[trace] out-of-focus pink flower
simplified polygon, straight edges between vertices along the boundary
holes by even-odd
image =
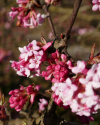
[[[48,37],[50,40],[53,38],[52,32],[49,32]]]
[[[29,2],[31,0],[17,0],[15,1],[19,4],[25,4]]]
[[[6,22],[4,26],[7,30],[8,29],[11,27],[11,24],[7,22]]]
[[[46,15],[43,14],[42,16],[39,12],[39,14],[37,14],[37,19],[36,20],[37,24],[41,26],[44,21],[45,21],[44,18],[46,18]]]
[[[80,28],[78,29],[78,33],[79,35],[83,35],[88,32],[91,32],[95,29],[92,27],[88,28]]]
[[[79,29],[78,32],[78,34],[82,35],[86,33],[87,31],[87,29],[85,28],[81,29]]]
[[[99,10],[100,12],[100,1],[98,0],[92,0],[93,5],[92,10],[95,11]]]
[[[41,68],[41,64],[44,63],[42,62],[46,60],[47,56],[46,50],[51,46],[52,42],[50,42],[45,45],[41,43],[36,41],[37,40],[33,40],[32,42],[27,45],[29,46],[25,46],[22,48],[19,47],[19,49],[21,53],[19,57],[20,61],[19,59],[19,62],[13,61],[11,61],[12,65],[11,65],[14,70],[18,72],[16,73],[21,76],[25,76],[29,77],[31,74],[31,72],[35,73],[30,77],[39,76],[42,74],[40,72]]]
[[[44,99],[39,99],[40,102],[38,103],[39,107],[39,111],[44,111],[46,106],[48,105],[48,101]]]
[[[10,99],[9,100],[10,106],[11,108],[15,108],[16,111],[20,111],[23,107],[25,103],[26,104],[27,101],[30,100],[31,104],[34,102],[35,97],[38,93],[39,89],[38,91],[34,84],[33,86],[31,85],[27,86],[29,87],[25,87],[21,86],[20,89],[11,90],[9,93],[9,95],[11,95]]]

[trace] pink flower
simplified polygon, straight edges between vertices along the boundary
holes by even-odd
[[[57,82],[61,82],[65,81],[71,71],[70,69],[71,67],[71,61],[70,63],[68,62],[67,61],[67,57],[63,54],[60,55],[58,51],[56,51],[56,52],[51,54],[51,58],[48,60],[49,64],[49,66],[45,69],[48,71],[43,71],[42,74],[43,78],[44,76],[46,80],[50,80],[54,83]]]
[[[80,116],[80,120],[83,117],[85,117],[85,119],[83,122],[87,122],[86,119],[90,120],[88,122],[91,120],[93,120],[93,116],[92,118],[91,114],[96,114],[98,109],[100,109],[100,96],[99,98],[100,93],[98,91],[100,88],[100,64],[94,64],[90,69],[86,69],[86,65],[84,61],[78,61],[77,66],[73,68],[72,69],[73,72],[77,74],[78,73],[82,73],[76,78],[73,77],[72,79],[68,78],[63,82],[55,83],[53,87],[52,88],[53,94],[52,98],[53,97],[56,104],[62,107],[64,107],[69,108],[66,106],[69,106],[70,107],[72,112],[75,113]],[[86,70],[85,74],[84,71],[84,70]],[[75,69],[76,67],[76,71]]]
[[[88,70],[86,69],[86,65],[85,61],[77,61],[77,66],[72,68],[72,72],[76,74],[79,73],[81,73],[86,74]]]
[[[18,62],[14,61],[11,61],[12,65],[11,65],[14,70],[18,72],[16,73],[21,76],[25,76],[29,77],[31,74],[31,72],[35,73],[30,77],[39,76],[41,75],[40,70],[41,72],[41,64],[44,63],[42,62],[46,60],[47,56],[46,50],[51,46],[52,42],[50,42],[45,45],[39,42],[36,42],[36,40],[33,40],[32,42],[27,45],[29,46],[25,46],[22,48],[19,47],[19,49],[21,53],[19,57],[20,60]]]
[[[10,13],[9,11],[9,16],[12,17],[13,20],[18,13],[18,11],[14,11],[14,13],[12,10]]]
[[[72,100],[75,91],[77,91],[78,87],[74,84],[72,84],[72,82],[70,78],[67,78],[65,82],[57,83],[56,82],[52,88],[53,92],[54,92],[53,97],[55,101],[56,104],[65,108],[66,107],[68,107],[71,103],[73,99]]]
[[[31,9],[29,8],[27,8],[28,3],[29,4],[32,4],[32,1],[30,0],[23,0],[25,1],[21,0],[17,0],[17,4],[20,6],[15,8],[16,7],[12,7],[11,10],[12,10],[9,14],[9,16],[13,18],[11,19],[14,19],[16,15],[18,19],[17,24],[17,26],[21,26],[25,27],[34,28],[38,25],[43,25],[41,24],[45,21],[44,18],[46,18],[46,15],[41,15],[40,13],[38,14],[36,13],[35,8],[33,5]]]
[[[38,94],[38,90],[36,89],[35,85],[31,86],[33,85],[28,85],[30,86],[26,87],[21,86],[20,89],[11,90],[9,93],[9,95],[11,95],[10,99],[9,100],[10,106],[11,108],[15,108],[16,111],[18,111],[22,110],[23,106],[24,106],[24,103],[25,105],[27,101],[30,100],[31,104],[34,102],[34,99],[37,94]]]
[[[100,1],[98,0],[92,0],[93,5],[92,10],[95,11],[100,10]]]
[[[48,105],[48,102],[44,99],[39,99],[40,102],[38,103],[39,105],[39,111],[44,111],[46,106]]]
[[[45,21],[44,18],[46,18],[46,15],[43,14],[42,16],[39,12],[39,14],[37,14],[37,19],[36,20],[37,24],[41,26],[44,21]]]
[[[17,0],[15,1],[19,4],[23,4],[24,2],[24,4],[29,2],[31,0]]]

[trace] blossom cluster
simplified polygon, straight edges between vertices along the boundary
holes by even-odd
[[[50,66],[47,66],[46,70],[48,71],[43,71],[42,74],[43,78],[44,76],[46,80],[50,80],[54,83],[57,82],[61,82],[65,81],[71,71],[72,66],[73,68],[71,61],[67,61],[67,59],[66,55],[62,54],[59,54],[58,49],[57,51],[51,54],[51,58],[48,59],[49,65]]]
[[[100,109],[99,88],[100,90],[100,64],[95,64],[91,65],[91,69],[87,68],[87,63],[84,61],[77,61],[77,65],[75,67],[70,60],[68,60],[66,55],[64,54],[60,54],[58,50],[55,51],[57,52],[52,53],[50,57],[49,57],[47,53],[47,49],[51,46],[52,42],[46,43],[36,42],[38,41],[34,40],[27,45],[29,46],[24,46],[23,48],[19,48],[19,49],[21,53],[19,57],[19,62],[13,61],[12,62],[12,67],[16,70],[18,75],[26,76],[30,76],[30,71],[34,73],[34,75],[31,75],[31,77],[37,76],[41,76],[45,77],[46,80],[51,80],[54,85],[52,88],[53,93],[52,97],[53,97],[56,104],[65,109],[71,108],[72,112],[73,112],[82,117],[86,117],[90,119],[90,120],[94,120],[91,114],[96,114],[98,109]],[[27,89],[21,86],[20,90],[15,90],[10,92],[11,97],[9,101],[12,108],[16,107],[14,108],[18,111],[20,111],[21,110],[23,106],[29,98],[31,96],[26,96],[28,95],[32,95],[27,93]],[[42,99],[40,99],[39,106],[39,110],[42,111],[44,110],[47,104],[46,100]],[[48,62],[48,65],[45,72],[43,70],[41,74],[41,65],[44,61]],[[32,89],[32,86],[27,87],[27,88],[31,87]],[[31,100],[31,104],[34,100],[34,98],[32,102]],[[30,88],[29,93],[31,92]],[[25,94],[23,97],[23,93]],[[15,96],[18,95],[18,97]]]
[[[34,28],[38,25],[43,25],[41,24],[45,21],[44,18],[46,18],[46,15],[42,14],[42,16],[39,12],[37,15],[36,9],[35,11],[36,6],[33,0],[23,0],[25,1],[21,0],[17,0],[17,5],[18,3],[19,7],[13,7],[11,8],[11,12],[9,14],[10,18],[11,16],[13,20],[17,14],[17,20],[18,18],[17,25],[17,26],[21,26],[25,27]],[[28,8],[29,5],[31,8]]]
[[[37,76],[41,76],[40,69],[41,71],[41,65],[43,62],[44,61],[45,61],[47,57],[47,53],[46,50],[51,46],[52,42],[50,42],[45,45],[40,42],[38,42],[35,40],[34,40],[27,45],[29,46],[24,46],[23,48],[19,48],[19,49],[21,53],[19,57],[20,60],[18,62],[14,61],[11,61],[12,65],[11,65],[16,72],[17,70],[17,74],[21,76],[25,76],[29,77],[30,75],[30,77]],[[31,72],[35,74],[33,75],[31,75]]]
[[[92,0],[93,5],[92,10],[95,11],[99,10],[100,12],[100,0]]]
[[[37,86],[33,85],[28,85],[30,86],[26,87],[21,86],[20,89],[11,90],[9,93],[9,95],[11,95],[10,99],[9,100],[10,106],[11,108],[15,108],[16,111],[20,111],[23,107],[25,103],[26,104],[27,101],[30,100],[31,104],[34,102],[35,97],[38,93],[40,87],[38,84]]]
[[[93,120],[93,116],[92,118],[91,114],[96,114],[98,109],[100,109],[100,99],[98,90],[100,89],[100,64],[95,64],[90,68],[92,69],[87,69],[86,67],[86,63],[83,61],[78,61],[77,64],[77,66],[73,67],[72,70],[73,73],[78,74],[77,78],[67,78],[65,82],[55,83],[53,87],[52,88],[53,92],[53,96],[52,96],[54,99],[56,104],[63,107],[65,106],[69,106],[71,108],[72,112],[76,113],[78,115],[83,117],[84,116],[88,117],[91,120]]]

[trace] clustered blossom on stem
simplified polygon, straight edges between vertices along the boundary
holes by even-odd
[[[69,60],[68,62],[67,59],[66,55],[62,54],[58,54],[60,53],[57,51],[51,54],[51,58],[48,59],[49,65],[46,69],[48,71],[43,71],[42,74],[43,78],[44,76],[46,80],[50,80],[54,83],[57,82],[61,82],[65,81],[71,71],[72,65],[71,61]]]
[[[25,76],[29,77],[30,76],[30,77],[39,76],[42,74],[40,72],[41,68],[41,64],[44,62],[42,61],[45,61],[47,57],[47,53],[46,50],[51,46],[52,42],[50,42],[45,45],[43,43],[39,42],[38,42],[35,40],[34,40],[27,45],[29,46],[25,46],[22,48],[19,47],[19,49],[21,53],[19,57],[20,60],[18,62],[14,61],[11,61],[12,65],[11,65],[14,70],[18,72],[16,73],[21,76]],[[31,72],[35,74],[32,74],[32,76],[29,75],[31,75]]]
[[[45,21],[44,18],[46,18],[46,15],[42,14],[42,16],[39,12],[38,15],[35,10],[36,6],[33,0],[23,0],[25,1],[21,0],[17,0],[17,4],[20,6],[15,8],[16,7],[12,7],[11,9],[11,12],[9,14],[10,18],[11,16],[13,20],[14,19],[16,15],[18,20],[17,22],[17,26],[21,26],[25,27],[34,28],[38,25],[43,25],[41,24]],[[31,6],[31,8],[28,8],[28,6]]]
[[[86,68],[86,63],[83,61],[78,61],[77,64],[77,66],[73,67],[72,70],[73,73],[77,74],[77,76],[76,78],[72,77],[73,78],[67,78],[65,82],[63,82],[55,83],[53,87],[52,88],[53,92],[53,96],[55,103],[59,105],[60,106],[64,107],[65,106],[69,106],[71,109],[73,113],[75,113],[80,116],[85,118],[84,119],[88,122],[87,123],[90,121],[86,120],[87,117],[89,120],[93,120],[92,114],[96,114],[98,109],[100,109],[100,96],[99,98],[100,92],[99,94],[100,86],[100,64],[93,64],[93,66],[89,69]],[[81,117],[80,119],[82,119]],[[84,121],[83,122],[84,124]]]
[[[30,100],[31,104],[34,102],[35,97],[38,93],[40,87],[38,84],[37,86],[33,85],[28,85],[30,86],[26,87],[21,86],[20,89],[11,90],[9,93],[9,95],[11,95],[10,99],[9,100],[10,106],[11,108],[15,108],[16,111],[20,111],[23,107],[25,103],[26,104],[27,101]]]
[[[39,111],[44,111],[46,106],[48,105],[48,101],[45,99],[39,99],[40,102],[38,103],[39,107]]]
[[[93,5],[92,10],[95,11],[99,10],[100,12],[100,0],[92,0]]]

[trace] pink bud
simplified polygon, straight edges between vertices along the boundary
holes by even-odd
[[[65,54],[61,54],[61,57],[62,61],[66,62],[67,60],[67,56]]]
[[[31,104],[33,104],[35,96],[35,94],[31,94],[31,99],[30,100]]]

